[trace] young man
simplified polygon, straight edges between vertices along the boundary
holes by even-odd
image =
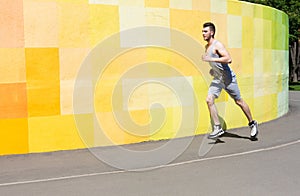
[[[250,135],[251,139],[256,139],[258,132],[258,124],[252,117],[249,107],[245,101],[241,97],[236,78],[235,74],[229,66],[232,61],[229,53],[226,49],[223,44],[214,38],[215,33],[216,31],[215,26],[212,22],[208,22],[203,24],[202,34],[204,39],[207,43],[206,47],[206,53],[202,56],[202,60],[209,63],[211,67],[210,74],[214,77],[211,83],[208,91],[208,95],[206,100],[213,123],[214,123],[213,130],[208,136],[208,138],[215,138],[221,136],[224,132],[220,124],[217,109],[214,102],[215,99],[218,98],[223,88],[232,98],[233,98],[235,102],[242,110],[246,116],[249,122],[248,126],[250,127]]]

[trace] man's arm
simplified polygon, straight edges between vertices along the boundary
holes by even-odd
[[[232,60],[229,53],[221,42],[217,42],[215,45],[215,47],[216,51],[215,51],[219,56],[219,58],[214,58],[210,57],[206,54],[203,56],[202,57],[203,61],[209,62],[213,62],[224,63],[228,64],[232,62]]]

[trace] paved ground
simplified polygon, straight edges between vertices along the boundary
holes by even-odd
[[[248,128],[233,129],[218,141],[207,140],[203,135],[193,138],[192,142],[183,154],[169,164],[142,171],[128,171],[115,168],[101,162],[88,150],[67,151],[39,154],[6,156],[0,157],[0,195],[47,195],[51,196],[56,195],[128,195],[132,196],[137,195],[185,195],[189,196],[200,195],[300,195],[300,128],[300,93],[290,91],[290,112],[282,118],[260,125],[260,132],[258,141],[250,141]],[[127,148],[140,150],[151,149],[161,146],[163,142],[153,142],[127,146]],[[114,149],[106,148],[100,150],[109,151]],[[204,156],[199,157],[199,149]]]

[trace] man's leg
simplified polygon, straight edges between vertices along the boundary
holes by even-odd
[[[211,118],[214,124],[213,129],[213,130],[208,136],[209,139],[215,138],[220,136],[225,133],[224,132],[220,124],[220,123],[216,106],[215,107],[214,100],[215,99],[214,95],[209,94],[207,97],[206,101],[207,103]]]
[[[240,107],[246,116],[248,120],[249,123],[253,121],[250,109],[246,102],[241,98],[242,99],[236,100],[235,99],[235,103],[239,106],[240,106]]]
[[[246,102],[242,99],[238,99],[240,100],[235,100],[235,103],[240,106],[242,110],[246,116],[247,118],[249,123],[248,124],[251,130],[250,133],[251,139],[256,139],[258,132],[258,124],[257,122],[253,120],[250,109]]]
[[[214,95],[209,94],[207,97],[206,101],[207,103],[211,118],[213,121],[215,126],[216,125],[220,125],[219,117],[218,116],[218,112],[214,102],[215,98]]]

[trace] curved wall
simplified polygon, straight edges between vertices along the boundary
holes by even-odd
[[[1,94],[0,109],[0,154],[15,154],[73,149],[100,146],[125,144],[144,141],[165,139],[210,132],[210,122],[205,100],[207,88],[210,79],[207,75],[208,65],[200,60],[204,45],[201,33],[202,24],[207,21],[213,21],[217,28],[216,38],[222,41],[230,52],[233,59],[232,67],[237,74],[242,95],[252,109],[253,117],[262,123],[280,117],[288,112],[288,16],[282,12],[268,7],[235,1],[216,0],[172,0],[0,0],[1,19],[0,24],[0,90]],[[221,117],[225,120],[227,128],[246,126],[247,122],[242,112],[226,94],[222,93],[217,102]],[[133,40],[140,40],[140,34],[129,35],[122,33],[129,29],[149,26],[164,27],[159,30],[163,33],[161,41],[151,37],[158,32],[151,32],[152,28],[146,30],[142,41],[131,45]],[[113,48],[128,48],[121,53],[111,57],[103,69],[96,66],[110,54],[115,54]],[[137,47],[137,43],[144,44],[148,40],[159,43],[161,47]],[[199,50],[185,55],[181,53],[194,44]],[[190,56],[196,53],[200,55],[193,60]]]

